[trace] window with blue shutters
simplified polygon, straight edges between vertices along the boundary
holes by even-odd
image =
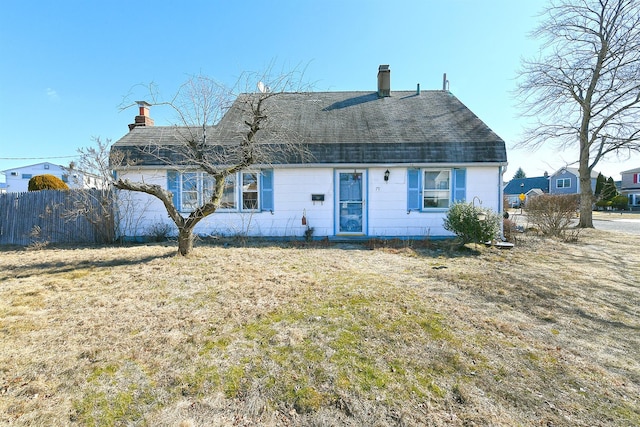
[[[465,201],[466,197],[466,169],[462,168],[458,169],[428,169],[408,169],[407,174],[407,208],[409,211],[414,210],[426,211],[448,209],[452,203],[459,201]]]
[[[253,172],[240,172],[225,177],[225,181],[223,193],[218,211],[254,211],[258,210],[273,211],[273,170],[265,170],[259,173]],[[182,173],[175,171],[167,171],[167,188],[173,195],[173,203],[180,212],[191,212],[211,198],[215,189],[215,180],[211,175],[201,172],[188,172]]]

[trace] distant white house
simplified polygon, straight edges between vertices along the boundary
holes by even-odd
[[[83,189],[102,188],[104,184],[101,178],[93,174],[77,170],[72,168],[46,162],[30,165],[8,169],[1,172],[5,175],[6,185],[4,192],[24,192],[28,191],[28,184],[30,179],[35,176],[48,174],[55,176],[60,179],[73,189],[81,188]]]

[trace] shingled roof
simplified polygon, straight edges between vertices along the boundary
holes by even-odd
[[[528,192],[533,189],[540,189],[545,193],[549,193],[549,178],[546,176],[540,176],[542,177],[522,178],[515,178],[508,182],[504,189],[504,195],[517,195],[522,193],[526,194]]]
[[[506,163],[505,142],[454,96],[449,91],[433,91],[393,91],[389,97],[379,97],[377,92],[323,92],[275,94],[265,101],[264,109],[268,118],[257,138],[258,143],[279,143],[283,135],[288,135],[306,145],[311,157],[304,163],[323,164],[441,164]],[[114,144],[113,148],[130,152],[155,143],[160,148],[182,143],[182,136],[189,128],[149,126],[136,127]],[[244,106],[253,93],[239,96],[217,126],[207,130],[209,140],[224,145],[238,141],[246,131]],[[161,156],[146,156],[142,152],[139,156],[139,164],[149,165],[162,164]],[[279,159],[275,163],[289,164],[302,162],[290,154]]]

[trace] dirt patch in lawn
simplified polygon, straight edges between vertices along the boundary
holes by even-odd
[[[289,246],[263,244],[255,247],[199,246],[191,257],[176,257],[174,245],[0,251],[0,423],[15,425],[349,425],[477,425],[612,426],[640,424],[640,251],[640,237],[587,230],[573,243],[522,236],[513,250],[470,246],[461,252],[436,243],[423,248],[410,245]]]

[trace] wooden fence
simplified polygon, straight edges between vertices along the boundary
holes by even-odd
[[[0,246],[9,244],[25,246],[29,245],[55,243],[101,243],[113,240],[114,230],[113,222],[114,214],[113,205],[110,201],[108,192],[100,190],[74,190],[68,191],[45,190],[32,192],[0,194]]]

